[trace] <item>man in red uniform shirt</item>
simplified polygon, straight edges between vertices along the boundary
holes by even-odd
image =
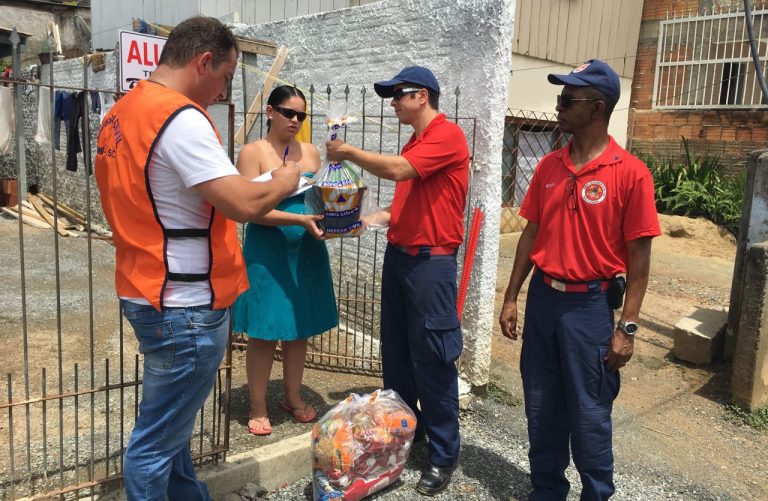
[[[376,176],[396,181],[394,199],[384,218],[389,220],[388,242],[382,272],[381,347],[384,387],[396,390],[416,414],[420,423],[416,433],[426,433],[429,439],[430,465],[423,473],[415,489],[422,494],[433,495],[445,489],[457,464],[460,445],[458,415],[458,375],[455,363],[464,346],[456,306],[456,252],[463,239],[463,215],[468,187],[469,151],[464,132],[438,111],[439,85],[433,73],[423,66],[406,67],[391,80],[375,83],[374,88],[379,96],[389,99],[400,122],[414,127],[414,133],[399,155],[383,155],[364,151],[337,140],[326,143],[328,158],[335,161],[350,160]]]
[[[545,156],[536,169],[519,214],[528,220],[520,239],[499,320],[503,335],[516,340],[517,296],[530,270],[536,267],[528,288],[521,365],[530,446],[529,455],[533,488],[529,500],[566,500],[570,486],[564,474],[570,458],[569,446],[582,483],[581,500],[606,500],[614,493],[611,414],[612,404],[619,391],[619,370],[631,359],[639,314],[648,281],[652,237],[660,235],[651,174],[642,162],[624,150],[608,134],[609,117],[620,95],[620,80],[614,71],[602,61],[590,60],[566,75],[548,75],[549,82],[564,87],[556,102],[560,129],[573,135],[568,145]],[[614,325],[613,308],[617,308],[621,281],[613,278],[626,272],[626,299],[619,322]]]

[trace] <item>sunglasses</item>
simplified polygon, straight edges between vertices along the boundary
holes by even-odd
[[[422,90],[421,88],[401,88],[394,91],[392,97],[393,101],[398,101],[407,94],[416,93]]]
[[[557,95],[557,105],[564,109],[569,108],[574,102],[581,101],[602,101],[602,99],[588,98],[575,98],[569,95],[564,95],[560,94],[562,95]]]
[[[307,113],[302,111],[296,111],[292,109],[279,106],[273,106],[274,111],[275,110],[287,119],[292,120],[295,116],[299,122],[303,122],[307,117]]]
[[[566,183],[565,188],[567,200],[567,206],[569,210],[578,211],[578,193],[577,195],[578,188],[576,184],[576,179],[574,175],[570,175]]]

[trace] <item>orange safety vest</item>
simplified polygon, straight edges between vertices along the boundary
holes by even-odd
[[[204,114],[218,136],[218,132],[207,112],[181,93],[154,83],[142,81],[116,103],[104,119],[99,130],[95,168],[95,174],[105,215],[112,229],[117,261],[115,277],[117,294],[122,297],[143,297],[162,312],[165,287],[169,280],[187,282],[208,281],[211,292],[210,308],[217,309],[228,307],[249,287],[235,223],[221,215],[211,205],[210,222],[207,228],[168,229],[164,227],[156,210],[147,169],[157,140],[168,121],[184,109],[193,108]],[[169,273],[166,256],[167,243],[170,238],[208,238],[209,257],[208,272],[200,274]]]

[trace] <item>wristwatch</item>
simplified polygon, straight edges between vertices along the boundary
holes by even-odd
[[[639,328],[638,324],[634,322],[628,321],[617,321],[617,328],[619,329],[627,335],[632,336],[636,334]]]

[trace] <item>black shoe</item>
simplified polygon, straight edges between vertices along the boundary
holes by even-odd
[[[428,468],[423,472],[421,477],[417,484],[416,489],[420,494],[431,496],[435,495],[441,492],[448,486],[454,469],[456,465],[440,467],[430,464]]]

